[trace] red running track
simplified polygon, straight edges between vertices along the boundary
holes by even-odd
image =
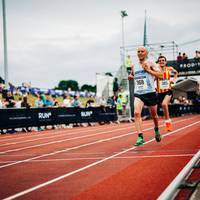
[[[116,124],[68,129],[50,130],[42,132],[33,132],[30,134],[24,134],[4,135],[0,137],[0,199],[45,199],[53,200],[58,199],[89,200],[114,200],[135,200],[142,199],[155,200],[173,180],[200,148],[200,115],[189,115],[173,119],[174,127],[174,131],[168,133],[164,131],[163,124],[163,120],[160,120],[161,132],[163,136],[162,141],[158,143],[154,141],[153,124],[151,120],[143,122],[144,128],[145,145],[141,147],[134,147],[133,145],[137,137],[135,129],[134,123]]]

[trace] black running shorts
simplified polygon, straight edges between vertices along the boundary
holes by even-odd
[[[139,95],[140,94],[134,94],[134,97],[136,97],[140,99],[144,104],[144,105],[149,106],[155,106],[158,102],[158,100],[156,92],[152,92],[152,93],[143,94]]]
[[[167,95],[172,97],[172,93],[173,95],[172,90],[169,90],[169,91],[161,93],[158,93],[158,103],[161,104],[162,104],[163,101],[166,95]]]

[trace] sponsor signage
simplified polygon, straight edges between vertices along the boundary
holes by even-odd
[[[104,122],[115,121],[117,120],[117,116],[116,109],[114,108],[107,107],[103,108],[101,107],[91,107],[89,108],[32,108],[28,109],[24,108],[17,109],[13,108],[0,109],[0,129],[15,128],[33,126],[50,125],[63,124],[74,123],[97,122]]]

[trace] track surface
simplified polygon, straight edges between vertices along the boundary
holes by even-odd
[[[104,199],[115,200],[134,200],[142,199],[155,200],[173,180],[200,148],[200,115],[189,115],[173,119],[174,129],[172,132],[165,132],[163,126],[163,119],[160,120],[161,133],[163,135],[161,143],[154,142],[153,124],[151,120],[143,122],[145,145],[141,147],[133,147],[137,136],[135,129],[134,123],[114,124],[81,128],[49,130],[48,131],[16,134],[12,135],[1,135],[0,140],[0,199],[44,199],[53,200],[57,199],[90,200],[100,200]]]

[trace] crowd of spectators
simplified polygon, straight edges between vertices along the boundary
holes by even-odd
[[[172,104],[189,105],[193,105],[193,100],[192,99],[188,99],[184,96],[179,96],[178,98],[174,98],[172,102]]]
[[[188,61],[188,57],[186,53],[183,53],[179,52],[177,58],[177,62],[182,63],[183,62],[187,62]],[[200,58],[200,52],[198,49],[197,51],[196,49],[195,54],[193,58],[199,60]]]
[[[96,103],[94,98],[93,97],[81,98],[77,95],[74,96],[66,95],[58,97],[54,95],[44,94],[36,94],[34,95],[27,92],[22,94],[22,93],[17,91],[13,93],[11,90],[6,90],[2,89],[0,93],[0,109],[4,109],[8,108],[10,109],[19,108],[17,109],[24,108],[28,109],[33,108],[50,108],[61,107],[65,108],[70,107],[83,107],[81,108],[92,106],[96,106]],[[66,127],[69,128],[73,127],[73,124],[66,124],[62,126],[51,126],[50,128]],[[1,130],[2,133],[15,133],[17,129],[10,129],[5,131]],[[32,131],[30,127],[25,127],[21,129],[18,131],[28,132]],[[47,126],[41,127],[36,127],[35,131],[40,131],[44,130],[48,128]]]

